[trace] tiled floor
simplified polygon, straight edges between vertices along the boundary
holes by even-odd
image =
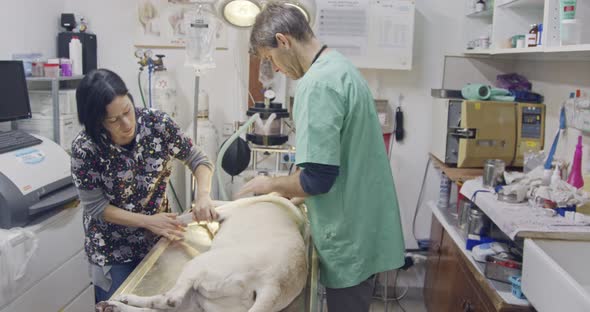
[[[425,312],[427,311],[425,306],[423,300],[419,299],[407,298],[409,299],[403,299],[399,302],[403,308],[403,311],[400,307],[395,301],[389,302],[388,307],[388,312],[403,312],[405,309],[405,312]],[[371,307],[371,312],[385,312],[385,307],[383,302],[375,300]]]

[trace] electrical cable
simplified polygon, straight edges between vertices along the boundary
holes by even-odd
[[[400,298],[396,298],[395,300],[398,305],[403,312],[407,312],[406,311],[403,306],[402,306],[400,301],[407,293],[407,288],[406,291]],[[397,269],[396,274],[394,281],[394,285],[393,289],[394,293],[394,297],[396,297],[396,290],[399,273],[399,269],[398,271]]]
[[[419,195],[416,206],[413,218],[412,225],[412,234],[414,239],[418,242],[420,240],[418,240],[415,232],[416,226],[416,222],[417,216],[421,206],[423,197],[424,189],[425,184],[430,166],[431,162],[431,158],[429,156],[428,159],[425,169],[424,174],[421,185]]]
[[[394,291],[394,297],[392,298],[386,298],[375,296],[371,297],[374,299],[377,299],[382,300],[386,302],[401,300],[408,294],[409,290],[409,285],[407,285],[404,290],[402,294],[398,297],[396,295]],[[400,270],[396,270],[396,278],[399,271]],[[377,276],[376,274],[375,279],[378,284]],[[386,274],[387,274],[387,272],[383,272]]]
[[[142,88],[141,87],[141,75],[143,71],[141,69],[138,73],[138,82],[139,90],[142,102],[144,106],[144,108],[147,108],[145,102],[145,100]]]

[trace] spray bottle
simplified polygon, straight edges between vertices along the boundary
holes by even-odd
[[[584,180],[583,180],[581,164],[582,162],[582,136],[578,136],[578,145],[577,143],[574,156],[572,169],[568,178],[567,182],[578,189],[582,188],[584,185]]]

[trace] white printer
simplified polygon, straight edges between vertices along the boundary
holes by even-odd
[[[51,209],[59,207],[77,197],[77,192],[72,182],[70,167],[70,157],[59,145],[42,137],[36,137],[44,141],[40,144],[0,154],[0,228],[7,229],[14,227],[26,225],[36,216]]]
[[[45,138],[14,130],[6,132],[0,132],[0,229],[9,229],[13,227],[23,226],[30,222],[34,217],[52,209],[60,206],[76,198],[77,193],[72,182],[70,170],[70,158],[66,152],[55,143]],[[0,60],[0,122],[12,122],[14,127],[16,120],[27,119],[32,117],[27,84],[22,61],[8,60]]]

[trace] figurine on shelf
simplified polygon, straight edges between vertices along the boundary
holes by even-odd
[[[83,33],[87,31],[88,25],[86,19],[83,17],[81,17],[79,27],[79,32]]]
[[[478,0],[476,3],[476,9],[475,7],[476,12],[482,12],[486,10],[486,4],[484,0]]]

